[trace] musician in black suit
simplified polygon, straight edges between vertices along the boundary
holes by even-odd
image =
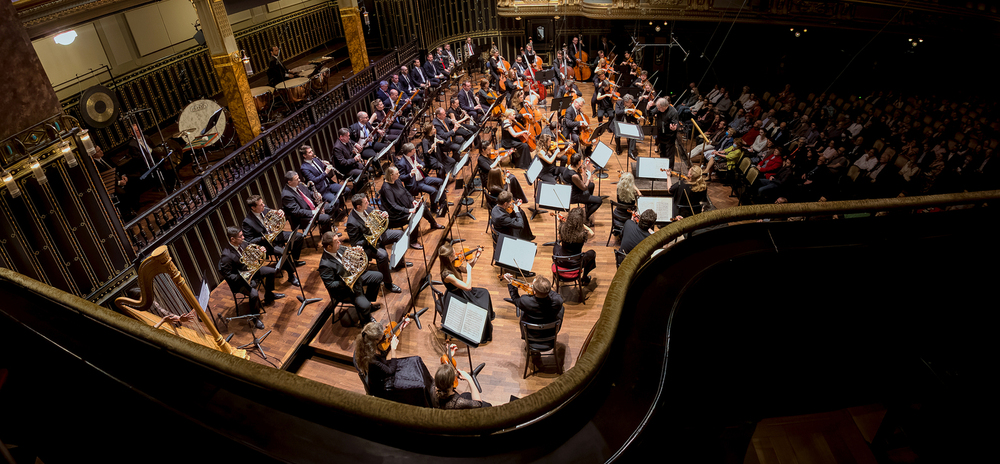
[[[379,87],[376,91],[377,98],[381,100],[385,103],[387,107],[391,106],[389,94],[390,89],[388,81],[380,81]]]
[[[420,88],[414,83],[409,76],[408,68],[405,65],[400,67],[400,73],[392,76],[393,81],[389,84],[395,84],[396,88],[403,96],[404,100],[412,100],[411,107],[419,107],[423,97],[419,93],[415,94],[413,93]]]
[[[251,244],[263,246],[267,251],[269,255],[280,256],[284,253],[284,246],[291,236],[292,232],[282,231],[270,242],[266,238],[265,216],[270,210],[259,195],[251,195],[246,202],[250,212],[242,222],[242,231],[247,242]],[[298,287],[299,282],[294,271],[293,262],[295,266],[300,266],[306,263],[299,260],[303,239],[301,233],[295,232],[295,240],[290,251],[289,257],[282,269],[288,272],[287,281],[292,285]],[[280,225],[284,227],[284,219]]]
[[[444,48],[441,54],[442,58],[446,60],[449,69],[453,71],[457,63],[456,56],[452,52],[450,44],[444,44]]]
[[[288,171],[285,176],[286,184],[281,193],[282,201],[282,207],[286,217],[293,228],[306,228],[313,217],[313,212],[318,205],[322,198],[318,192],[314,195],[309,195],[300,183],[299,176],[295,171]],[[331,218],[329,214],[332,210],[333,205],[327,205],[326,211],[320,213],[316,220],[322,232],[331,230]]]
[[[389,216],[388,228],[397,228],[407,224],[418,203],[409,190],[400,179],[400,171],[397,166],[391,166],[387,169],[386,176],[381,189],[382,204]],[[433,229],[445,229],[443,225],[437,223],[431,212],[432,207],[426,206],[423,213],[423,218],[427,220]],[[422,245],[418,242],[420,235],[419,226],[410,232],[410,247],[416,249],[423,249]],[[413,144],[404,144],[404,149],[409,145]]]
[[[288,72],[287,68],[283,64],[280,59],[280,48],[276,45],[272,45],[270,49],[270,56],[268,62],[268,67],[267,71],[268,79],[268,85],[273,87],[282,82],[294,76]]]
[[[265,291],[264,305],[271,305],[275,300],[283,298],[284,294],[274,292],[274,282],[275,270],[268,266],[261,266],[248,283],[239,273],[248,269],[241,261],[243,251],[244,235],[238,227],[227,227],[227,238],[230,245],[223,247],[218,269],[223,276],[232,291],[249,295],[249,308],[250,314],[259,314],[259,299],[258,288],[262,278]],[[255,316],[252,320],[257,329],[264,329],[264,324]]]
[[[317,157],[313,149],[307,145],[302,145],[298,150],[304,161],[300,169],[305,178],[306,182],[312,182],[314,187],[322,196],[325,201],[333,205],[337,198],[337,194],[342,188],[341,184],[337,183],[337,170],[331,165]],[[350,188],[345,188],[343,195],[349,197],[350,193]]]
[[[508,291],[512,301],[521,311],[520,321],[535,324],[545,324],[562,321],[564,316],[564,300],[558,292],[552,292],[550,280],[538,275],[530,285],[533,294],[521,295],[516,287],[510,283],[515,277],[510,274],[505,274],[504,278],[508,281]],[[541,338],[557,335],[559,327],[554,329],[532,333],[533,337]],[[522,333],[522,338],[526,335]]]
[[[572,41],[568,48],[568,58],[574,63],[574,66],[588,66],[588,64],[580,60],[575,59],[578,55],[578,53],[584,50],[583,44],[580,41],[579,37],[573,37]]]
[[[576,121],[577,117],[582,113],[582,108],[585,101],[583,97],[577,97],[566,111],[562,123],[562,129],[564,137],[573,142],[576,146],[576,151],[579,152],[580,133],[581,127],[585,127],[585,120]]]
[[[497,196],[497,203],[491,211],[490,218],[493,229],[493,240],[495,244],[499,234],[510,235],[520,239],[531,241],[535,238],[526,222],[526,217],[520,209],[519,202],[515,202],[510,192],[506,190],[502,190]]]
[[[677,110],[671,105],[668,97],[662,97],[654,102],[650,102],[649,109],[649,118],[655,121],[655,138],[660,156],[669,160],[671,167],[673,166],[673,161],[676,154],[676,142],[678,129],[680,128]]]
[[[620,250],[627,254],[640,242],[651,234],[651,231],[657,219],[657,213],[651,209],[647,209],[641,213],[638,222],[630,218],[625,224],[622,229]]]
[[[642,124],[646,119],[640,119],[637,112],[638,110],[634,103],[634,97],[630,94],[625,94],[622,98],[615,103],[614,116],[616,121],[632,124]],[[636,140],[632,139],[627,139],[628,155],[633,159],[637,158]],[[615,137],[616,148],[619,153],[622,151],[621,146],[621,137]]]
[[[425,123],[422,128],[423,138],[421,144],[421,148],[425,165],[427,169],[437,171],[438,177],[443,178],[447,172],[451,172],[458,161],[446,155],[439,147],[444,142],[436,137],[436,127],[431,123]]]
[[[465,80],[462,84],[461,90],[458,93],[458,100],[460,108],[472,116],[476,123],[482,122],[487,108],[482,105],[486,103],[478,99],[478,96],[472,91],[472,84],[470,80]]]
[[[462,46],[462,51],[466,57],[465,61],[470,73],[478,67],[480,66],[479,49],[474,43],[471,37],[467,37],[466,41]]]
[[[404,233],[398,230],[386,230],[377,240],[378,249],[365,238],[371,231],[366,224],[365,218],[373,214],[379,214],[388,220],[388,214],[382,211],[378,211],[371,207],[366,196],[362,194],[355,194],[352,200],[353,210],[349,215],[345,228],[349,236],[350,243],[354,246],[362,246],[370,260],[375,257],[377,266],[382,275],[386,291],[400,293],[401,289],[393,284],[389,264],[389,255],[383,247],[389,247],[400,239]]]
[[[378,295],[379,286],[382,282],[383,277],[380,273],[373,271],[364,271],[353,284],[353,288],[347,286],[343,278],[345,271],[345,267],[341,260],[341,241],[340,234],[331,231],[323,234],[321,241],[324,248],[319,267],[319,273],[332,300],[352,303],[358,312],[360,326],[376,320],[371,315],[372,310],[380,308],[380,304],[375,302]]]
[[[402,184],[413,194],[426,193],[433,197],[439,189],[443,181],[441,178],[426,175],[424,166],[417,156],[417,151],[415,147],[412,143],[406,143],[400,148],[403,155],[397,160],[395,164],[399,171]]]
[[[454,158],[459,160],[459,154],[461,147],[465,140],[462,136],[457,134],[457,125],[451,120],[446,117],[446,109],[439,106],[435,112],[435,117],[432,122],[437,132],[436,137],[446,142],[440,146],[442,149],[452,152]]]
[[[369,115],[364,111],[357,113],[358,122],[350,125],[351,138],[353,142],[359,145],[364,144],[361,153],[361,157],[366,160],[374,157],[386,147],[386,144],[378,141],[384,134],[384,130],[374,128],[369,121]],[[395,93],[395,90],[390,91]]]
[[[420,58],[415,58],[413,64],[413,68],[410,72],[410,78],[416,85],[422,88],[428,88],[432,86],[430,79],[433,75],[429,76],[425,75],[422,67],[420,63]]]
[[[446,113],[447,118],[455,122],[455,133],[464,139],[462,140],[467,140],[475,134],[476,137],[473,144],[477,149],[482,149],[482,142],[476,133],[478,127],[476,126],[472,116],[460,107],[459,97],[452,97]]]
[[[355,152],[355,145],[351,140],[351,131],[345,127],[338,130],[338,141],[334,143],[333,156],[333,163],[335,168],[349,177],[354,178],[360,174],[363,167],[363,162],[361,156]]]
[[[563,85],[559,86],[556,91],[554,98],[561,98],[566,96],[572,92],[575,92],[576,96],[581,96],[582,94],[573,77],[567,76],[563,81]]]
[[[426,77],[429,84],[433,87],[438,87],[445,77],[438,69],[434,62],[434,54],[428,54],[425,61],[422,66],[423,73]]]

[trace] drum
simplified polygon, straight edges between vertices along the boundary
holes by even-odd
[[[292,103],[296,103],[302,101],[307,97],[309,89],[307,85],[309,82],[309,78],[293,78],[295,79],[290,79],[276,85],[275,89],[283,95],[285,99]]]
[[[214,134],[221,136],[226,127],[226,118],[225,113],[217,103],[211,100],[203,99],[191,103],[185,107],[180,116],[178,122],[178,128],[183,135],[184,140],[189,144],[199,136],[213,118],[217,117],[215,124],[205,132],[205,135]],[[221,137],[214,137],[214,139],[209,145],[213,144]]]
[[[329,75],[329,68],[322,68],[320,72],[318,73],[312,78],[311,83],[313,89],[319,91],[325,91],[328,77]]]
[[[290,69],[289,72],[300,77],[308,77],[310,73],[312,73],[315,69],[315,65],[303,65]]]
[[[257,111],[264,111],[272,101],[274,88],[267,86],[257,87],[250,89]]]

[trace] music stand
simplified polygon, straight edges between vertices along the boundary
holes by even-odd
[[[597,166],[600,171],[603,171],[610,160],[613,150],[603,142],[598,142],[597,144],[591,152],[590,157],[592,163]],[[608,177],[607,173],[601,172],[597,173],[598,181],[598,196],[600,196],[601,180]]]
[[[555,211],[569,211],[571,194],[571,187],[570,185],[539,182],[539,195],[536,203],[539,207]],[[555,236],[558,237],[558,216],[554,217]],[[542,246],[554,246],[557,242],[547,242]]]
[[[447,172],[445,177],[434,199],[434,205],[440,205],[443,203],[441,201],[447,188],[452,175],[451,172]],[[442,206],[444,209],[446,215],[449,212],[448,203],[446,200]]]
[[[276,269],[282,269],[285,262],[291,258],[289,254],[294,245],[294,242],[299,235],[294,229],[286,242],[282,253],[276,265]],[[295,297],[300,301],[300,306],[297,312],[297,315],[301,315],[305,306],[324,300],[321,298],[306,298],[303,285],[304,284],[300,283],[299,287],[301,295]],[[291,267],[296,279],[300,282],[305,282],[298,276],[297,267],[293,264]]]
[[[477,220],[471,213],[472,206],[475,202],[469,196],[472,190],[471,175],[470,180],[466,181],[458,177],[458,173],[464,168],[470,157],[470,155],[467,151],[464,156],[456,164],[452,171],[456,180],[456,188],[458,185],[458,181],[462,181],[463,189],[462,196],[457,209],[457,213],[456,217],[468,216],[474,220]],[[462,206],[466,206],[466,210],[462,212]]]
[[[573,98],[569,97],[561,97],[557,98],[553,97],[549,104],[549,110],[559,112],[567,108],[572,105]]]
[[[399,240],[393,244],[390,255],[390,268],[393,269],[400,265],[405,259],[405,254],[409,247],[410,235],[411,229],[407,229]],[[414,291],[414,287],[410,279],[409,271],[407,266],[403,266],[405,271],[410,295],[410,309],[413,311],[412,316],[417,325],[418,329],[422,330],[422,324],[419,317],[428,310],[428,306],[418,311],[415,308],[415,303],[416,295]],[[426,254],[424,258],[426,268]],[[421,207],[421,215],[422,213],[422,205]],[[416,293],[420,293],[418,289]]]
[[[482,340],[489,311],[447,291],[444,298],[445,316],[442,320],[442,331],[448,335],[461,341],[468,346],[467,352],[471,369],[473,363],[471,355],[472,348],[478,347]],[[478,391],[482,391],[481,387],[476,376],[486,364],[482,363],[477,367],[469,371]]]
[[[497,266],[510,271],[515,275],[522,276],[526,273],[530,273],[533,267],[538,245],[530,241],[518,239],[513,236],[504,234],[499,234],[493,256],[493,265]]]
[[[615,137],[622,138],[629,140],[641,141],[645,139],[643,127],[639,125],[620,121],[615,121],[611,128],[612,132],[614,133]],[[631,169],[630,165],[631,155],[627,159],[626,171]],[[626,142],[626,149],[628,145]]]
[[[313,215],[303,232],[304,237],[308,235],[312,232],[313,227],[316,225],[318,217],[324,208],[326,202],[321,202],[315,207],[317,208],[313,211]],[[297,227],[293,228],[293,232],[299,228]]]
[[[646,125],[642,126],[644,138],[648,136],[652,136],[655,137],[656,126],[652,125]],[[655,140],[651,140],[649,147],[648,156],[652,158],[652,149],[655,144]]]
[[[640,180],[648,180],[650,192],[654,191],[654,182],[658,180],[666,180],[669,184],[670,180],[670,163],[668,159],[662,158],[645,157],[637,159],[635,171],[635,175],[637,182]],[[666,168],[666,172],[662,171]]]
[[[481,129],[477,128],[469,137],[468,140],[464,141],[460,148],[459,153],[465,153],[473,144],[478,136]]]
[[[534,185],[534,183],[537,179],[543,167],[542,161],[538,156],[534,156],[528,168],[524,174],[526,180],[529,185]]]

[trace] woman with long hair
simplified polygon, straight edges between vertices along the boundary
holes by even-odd
[[[473,287],[471,274],[472,268],[479,258],[481,251],[474,252],[471,256],[466,257],[463,249],[456,250],[449,244],[443,244],[438,251],[440,266],[440,277],[446,288],[448,295],[455,296],[483,308],[487,309],[489,316],[487,320],[481,340],[484,343],[492,340],[493,327],[491,322],[495,317],[489,292],[486,288]],[[465,263],[461,269],[457,268],[454,263],[459,257],[464,257]],[[448,296],[446,296],[442,310],[442,318],[446,317]]]
[[[401,358],[396,357],[396,350],[399,340],[393,334],[387,350],[383,350],[380,345],[385,341],[387,335],[381,322],[368,322],[358,336],[355,343],[354,361],[360,374],[367,379],[369,395],[419,406],[430,406],[434,404],[430,389],[432,382],[429,372],[419,355]],[[405,380],[396,383],[396,375]],[[413,379],[423,379],[417,382]]]
[[[487,180],[487,190],[490,194],[495,197],[502,191],[506,190],[510,192],[515,200],[519,200],[523,203],[527,203],[528,200],[518,180],[514,175],[509,173],[498,167],[492,167],[488,173]]]
[[[584,203],[587,205],[586,214],[587,222],[593,224],[593,216],[600,207],[603,201],[600,197],[593,195],[595,185],[591,180],[593,171],[589,170],[590,162],[590,158],[584,158],[581,153],[575,153],[571,159],[570,164],[570,168],[565,171],[563,177],[564,183],[571,185],[571,195],[570,202],[575,203]]]
[[[375,127],[380,126],[387,117],[385,110],[383,101],[379,99],[375,99],[371,104],[371,112],[370,123]],[[385,142],[390,142],[399,138],[404,126],[395,121],[394,121],[382,127],[386,132],[384,138]]]
[[[529,145],[518,138],[521,134],[530,136],[530,132],[524,129],[520,130],[514,127],[517,111],[509,107],[505,112],[502,123],[501,147],[507,149],[513,149],[511,156],[513,163],[516,168],[525,169],[529,166],[530,160],[530,149]]]
[[[583,254],[578,264],[582,266],[584,274],[580,283],[585,286],[589,284],[591,280],[589,274],[596,266],[596,253],[593,249],[583,252],[583,245],[595,235],[594,231],[587,226],[583,208],[578,207],[570,210],[565,221],[560,228],[560,239],[559,246],[554,249],[554,254],[564,256]]]
[[[707,198],[707,186],[705,178],[700,167],[696,165],[690,168],[687,174],[687,179],[681,179],[671,185],[669,192],[673,197],[673,216],[676,217],[680,215],[679,204],[696,205]]]
[[[444,409],[470,409],[493,406],[491,404],[482,400],[480,392],[475,388],[469,388],[469,391],[459,394],[456,390],[456,378],[460,375],[467,385],[474,385],[472,378],[467,372],[456,368],[450,364],[446,363],[440,366],[435,374],[434,381],[437,393],[436,392],[437,407]]]
[[[536,178],[547,183],[556,183],[556,179],[561,176],[565,168],[554,165],[556,162],[562,160],[565,165],[567,160],[567,156],[559,154],[558,147],[552,143],[552,135],[544,132],[537,138],[536,149],[532,154],[541,160],[543,167]]]
[[[620,177],[617,189],[617,202],[629,206],[635,206],[637,201],[638,197],[642,196],[636,185],[634,176],[630,173],[625,173]]]

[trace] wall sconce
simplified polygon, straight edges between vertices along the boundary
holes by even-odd
[[[40,185],[43,185],[47,183],[47,178],[44,173],[43,169],[41,168],[40,163],[35,157],[29,155],[28,160],[29,167],[32,169],[35,178]]]
[[[58,150],[62,155],[66,161],[68,167],[72,168],[78,166],[78,161],[72,148],[68,141],[62,141],[58,146]]]
[[[76,30],[71,30],[59,34],[54,37],[55,43],[62,45],[68,45],[72,44],[77,36]]]
[[[96,153],[96,148],[89,134],[89,129],[84,129],[78,132],[79,136],[80,146],[81,144],[89,156],[94,156]]]
[[[254,72],[250,62],[250,58],[246,55],[245,50],[241,50],[242,58],[240,58],[245,68],[245,73],[246,71],[247,76],[253,76]]]
[[[6,169],[2,169],[2,179],[5,184],[8,191],[13,198],[17,198],[22,194],[16,183],[12,175]]]

